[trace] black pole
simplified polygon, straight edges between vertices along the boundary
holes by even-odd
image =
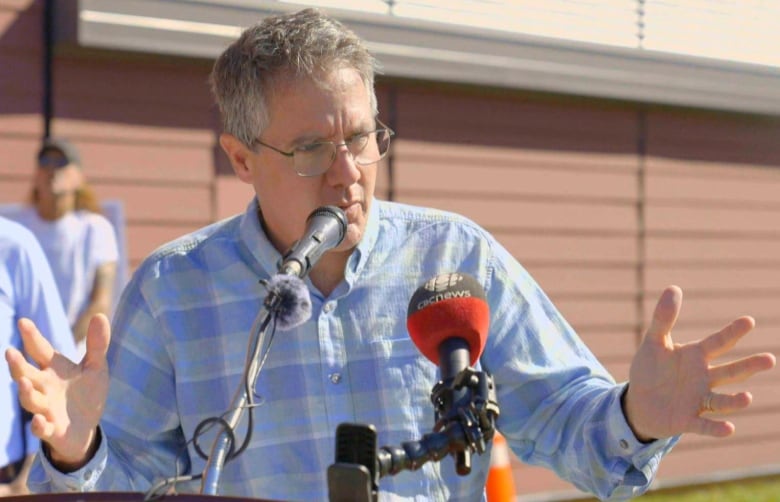
[[[53,100],[52,96],[53,78],[53,58],[54,28],[54,0],[45,0],[43,12],[43,66],[42,71],[43,87],[42,105],[43,123],[43,134],[44,138],[50,137],[51,131],[51,123],[53,115]]]

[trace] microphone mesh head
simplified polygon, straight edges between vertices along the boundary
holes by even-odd
[[[296,276],[282,274],[278,274],[271,277],[266,286],[269,292],[273,291],[280,297],[280,303],[275,311],[277,326],[277,330],[284,331],[292,329],[304,323],[311,317],[312,311],[312,305],[308,289],[302,279]]]
[[[413,341],[423,354],[437,365],[439,364],[438,346],[445,340],[454,337],[463,339],[468,343],[472,366],[476,363],[485,345],[489,326],[489,308],[483,288],[473,276],[460,273],[448,273],[436,276],[425,283],[415,292],[409,304],[407,316],[407,328]]]

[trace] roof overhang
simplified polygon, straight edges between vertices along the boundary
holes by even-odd
[[[386,15],[329,9],[330,13],[358,33],[382,64],[384,74],[393,77],[476,85],[748,113],[780,115],[780,68],[563,40],[413,20]],[[276,2],[270,7],[258,6],[259,2],[244,0],[135,0],[77,0],[75,4],[58,3],[58,42],[92,48],[153,53],[192,58],[214,59],[247,25],[269,15],[300,8]]]

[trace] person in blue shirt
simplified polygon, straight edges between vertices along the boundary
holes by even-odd
[[[33,322],[46,334],[52,347],[68,358],[75,359],[77,352],[52,274],[44,254],[35,237],[23,226],[0,216],[0,345],[22,350],[22,342],[18,324],[22,318],[30,319],[21,324]],[[15,386],[8,371],[0,371],[0,496],[11,495],[21,495],[27,493],[26,480],[34,454],[38,451],[39,439],[30,432],[29,422],[20,405]]]
[[[200,429],[204,420],[225,415],[241,382],[249,334],[266,294],[262,281],[275,276],[280,258],[304,232],[306,218],[316,208],[329,204],[343,209],[349,222],[343,243],[323,255],[305,280],[312,307],[311,319],[275,337],[251,391],[253,407],[251,442],[223,467],[219,495],[287,500],[325,500],[328,496],[327,469],[334,461],[335,428],[343,422],[374,424],[380,445],[397,445],[419,439],[435,425],[430,393],[440,376],[437,367],[419,352],[406,331],[407,303],[420,284],[444,272],[470,274],[484,289],[490,312],[490,333],[476,368],[493,374],[501,412],[496,425],[520,460],[548,467],[578,487],[601,498],[626,499],[648,489],[660,460],[684,432],[725,438],[735,431],[732,423],[709,412],[730,413],[749,406],[750,393],[717,393],[716,386],[743,380],[776,364],[773,354],[764,353],[717,365],[713,361],[727,353],[755,324],[744,316],[695,343],[676,345],[670,335],[683,301],[680,289],[672,285],[662,293],[646,335],[632,363],[629,382],[616,383],[525,270],[490,234],[466,218],[448,212],[377,200],[374,195],[378,164],[390,147],[392,131],[379,120],[374,87],[375,62],[358,36],[316,9],[266,18],[248,29],[216,59],[210,82],[225,125],[219,141],[239,180],[252,186],[256,194],[244,213],[209,226],[160,247],[139,266],[127,288],[110,328],[104,315],[93,318],[88,331],[86,356],[79,366],[65,363],[30,325],[22,335],[40,371],[11,349],[6,355],[25,407],[33,414],[33,431],[46,445],[28,480],[32,491],[87,490],[146,491],[161,479],[189,473],[195,479],[179,484],[180,491],[197,491],[216,428]],[[490,456],[475,454],[470,475],[460,476],[449,458],[379,480],[379,500],[482,501]],[[246,435],[247,420],[235,430],[237,446]]]

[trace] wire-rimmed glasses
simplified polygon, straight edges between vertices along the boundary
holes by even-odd
[[[378,162],[387,154],[394,131],[377,119],[379,127],[375,130],[355,135],[340,143],[329,141],[314,142],[296,147],[291,151],[287,152],[265,143],[256,138],[255,142],[293,160],[293,168],[299,176],[308,177],[318,176],[324,173],[330,168],[338,153],[338,146],[346,146],[352,158],[357,165],[368,165]]]

